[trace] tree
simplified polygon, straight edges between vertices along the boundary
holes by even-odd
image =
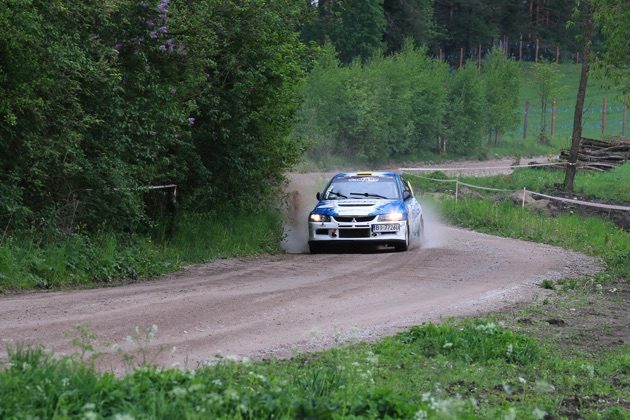
[[[628,41],[630,37],[630,8],[627,1],[623,0],[592,0],[594,10],[593,17],[595,24],[602,34],[605,40],[605,48],[603,53],[599,58],[597,62],[597,67],[602,73],[610,78],[619,87],[622,92],[626,93],[630,92],[630,45]]]
[[[482,76],[485,100],[487,105],[486,110],[486,125],[490,143],[492,140],[494,134],[494,144],[497,144],[502,133],[515,127],[518,123],[518,115],[517,111],[520,86],[520,66],[513,59],[508,59],[500,48],[494,48],[486,58],[483,64],[482,71]]]
[[[349,63],[358,57],[364,61],[377,51],[384,47],[383,38],[386,23],[383,8],[383,0],[320,0],[311,3],[316,9],[315,17],[303,28],[302,35],[306,41],[315,41],[322,45],[328,40],[332,42],[338,52],[340,60],[345,63]]]
[[[482,88],[475,65],[468,64],[463,68],[455,72],[450,83],[450,88],[447,101],[448,105],[445,124],[446,138],[449,145],[448,151],[458,155],[469,155],[479,150],[484,126],[484,114],[485,102]]]
[[[581,72],[574,117],[572,139],[569,155],[569,161],[565,173],[564,188],[568,193],[573,191],[574,181],[582,131],[582,116],[592,57],[591,45],[596,27],[600,29],[605,38],[605,53],[600,57],[599,65],[625,93],[630,90],[630,46],[627,41],[630,34],[628,19],[630,11],[625,0],[584,0],[578,1],[574,13],[574,17],[577,23],[581,28],[581,38],[583,47]]]
[[[573,192],[573,188],[574,180],[577,169],[577,161],[582,134],[582,118],[588,80],[590,71],[591,49],[591,44],[594,29],[593,22],[593,10],[590,2],[585,1],[579,4],[576,10],[576,17],[583,17],[582,30],[582,40],[583,44],[582,55],[582,62],[579,85],[574,113],[573,127],[571,145],[569,155],[569,159],[565,173],[564,188],[566,192]]]
[[[431,0],[384,0],[384,6],[385,18],[387,23],[384,35],[384,39],[387,45],[387,49],[389,53],[400,51],[403,47],[406,38],[413,40],[416,45],[426,45],[431,41],[435,34],[433,15],[433,6]]]
[[[548,104],[557,88],[557,85],[560,75],[559,71],[555,64],[537,63],[534,69],[534,75],[537,82],[537,86],[541,107],[541,117],[539,137],[539,142],[542,144],[550,144],[546,134],[546,128]]]

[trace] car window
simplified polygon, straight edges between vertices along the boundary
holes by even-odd
[[[396,183],[395,178],[391,177],[367,176],[345,176],[333,179],[327,188],[324,195],[324,199],[330,200],[343,199],[360,199],[365,198],[388,199],[399,199],[399,192]]]
[[[414,196],[413,191],[411,187],[409,182],[403,178],[401,178],[403,182],[403,192],[409,192],[412,198]]]

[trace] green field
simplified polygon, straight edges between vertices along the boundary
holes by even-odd
[[[533,74],[534,65],[530,63],[522,63],[522,77],[519,98],[521,116],[518,128],[506,134],[504,144],[493,148],[493,152],[501,155],[512,154],[533,154],[554,151],[569,146],[572,132],[573,119],[577,90],[579,83],[581,66],[574,64],[562,64],[558,65],[560,76],[555,94],[551,95],[557,100],[556,128],[555,135],[551,141],[551,146],[536,146],[540,125],[541,108],[539,96],[537,92],[537,83]],[[623,109],[623,96],[606,81],[597,78],[597,74],[591,73],[586,96],[583,126],[583,137],[602,138],[601,126],[602,116],[602,100],[605,95],[607,99],[607,117],[606,130],[603,137],[619,136],[621,132]],[[523,114],[526,101],[530,101],[528,138],[523,149],[519,148],[519,143],[523,143]],[[548,130],[551,117],[551,107],[549,107],[547,120]],[[626,136],[630,135],[630,129],[626,128]]]
[[[607,172],[578,171],[575,181],[574,192],[580,196],[594,200],[621,203],[630,203],[630,164],[625,164]],[[526,188],[530,191],[545,193],[552,193],[559,190],[564,180],[565,170],[539,168],[535,169],[523,168],[515,170],[512,174],[481,177],[464,176],[460,177],[461,181],[469,184],[500,189],[519,190]],[[439,172],[428,174],[421,174],[409,173],[408,177],[419,191],[440,191],[453,190],[455,183],[444,183],[428,180],[424,178],[445,179],[454,177]]]

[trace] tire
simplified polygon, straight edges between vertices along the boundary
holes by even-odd
[[[425,228],[423,217],[421,216],[419,238],[418,244],[419,242],[419,247],[423,247],[425,244],[426,243]]]
[[[410,246],[410,231],[409,224],[407,221],[406,226],[406,237],[405,241],[400,241],[400,243],[395,244],[395,249],[400,252],[403,252],[408,250]]]

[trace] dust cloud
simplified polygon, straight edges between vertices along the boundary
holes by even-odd
[[[315,196],[318,191],[322,191],[333,173],[291,173],[286,191],[286,202],[284,208],[284,238],[281,244],[282,249],[287,253],[308,253],[308,215],[317,202]],[[448,227],[443,223],[437,210],[419,196],[418,200],[422,206],[425,226],[425,238],[420,248],[439,248],[446,245],[449,234]]]
[[[283,250],[288,253],[308,253],[308,215],[317,202],[315,195],[318,191],[322,191],[326,184],[332,174],[316,173],[293,173],[289,175],[289,183],[287,189],[287,200],[284,212],[284,238],[281,244]]]
[[[444,224],[437,209],[431,203],[424,200],[420,197],[417,198],[423,210],[423,215],[425,230],[425,234],[421,248],[440,248],[446,246],[449,236],[448,226]]]

